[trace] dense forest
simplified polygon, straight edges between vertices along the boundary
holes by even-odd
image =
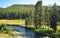
[[[0,19],[24,19],[29,16],[29,12],[30,13],[34,10],[34,6],[32,5],[21,5],[15,4],[17,5],[13,5],[9,7],[5,8],[0,8]],[[33,9],[33,10],[32,11],[32,9]]]
[[[0,8],[0,19],[25,19],[30,16],[31,16],[32,13],[32,16],[35,12],[35,5],[22,5],[16,4],[9,7],[5,8]],[[42,8],[42,15],[43,13],[42,18],[43,20],[45,16],[44,17],[46,8],[47,7],[47,15],[50,11],[51,12],[52,7],[51,6],[42,6],[43,10]],[[60,17],[60,6],[57,6],[58,17],[59,16]],[[58,19],[60,22],[60,18]]]

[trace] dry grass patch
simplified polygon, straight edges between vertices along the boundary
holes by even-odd
[[[0,24],[9,24],[20,25],[25,25],[25,20],[0,20]]]
[[[1,32],[0,37],[1,38],[12,38],[12,35],[11,37],[7,34],[2,34]]]

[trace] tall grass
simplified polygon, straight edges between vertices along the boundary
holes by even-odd
[[[11,35],[13,30],[10,28],[5,28],[5,25],[4,24],[0,24],[0,33],[5,33]]]

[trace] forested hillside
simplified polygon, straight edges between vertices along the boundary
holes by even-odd
[[[6,8],[0,8],[0,19],[24,19],[30,16],[32,14],[35,12],[35,6],[34,5],[19,5],[19,4],[16,4]],[[45,13],[45,8],[47,7],[48,8],[48,14],[50,12],[51,9],[51,7],[45,6],[42,7],[43,9],[42,9],[43,11],[42,11],[43,13],[42,12],[43,16],[44,16],[44,13]],[[57,6],[57,10],[58,10],[59,16],[60,17],[60,6]],[[44,17],[42,17],[44,19]],[[60,19],[60,18],[59,19]]]
[[[5,8],[0,8],[0,19],[18,19],[22,18],[23,19],[29,16],[29,13],[32,13],[34,9],[34,6],[32,5],[20,5],[16,4],[9,7]]]

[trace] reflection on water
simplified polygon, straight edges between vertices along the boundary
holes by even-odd
[[[51,38],[48,36],[44,36],[37,33],[35,33],[35,38]]]
[[[43,36],[37,33],[34,33],[33,30],[28,29],[17,26],[5,26],[8,27],[18,30],[21,34],[22,32],[22,36],[26,36],[28,38],[60,38],[60,36],[54,36],[50,37],[46,36]]]
[[[26,29],[25,30],[25,35],[30,38],[34,38],[34,32],[32,30]]]
[[[35,38],[43,38],[41,37],[43,36],[40,37],[40,34],[36,33],[35,34]]]

